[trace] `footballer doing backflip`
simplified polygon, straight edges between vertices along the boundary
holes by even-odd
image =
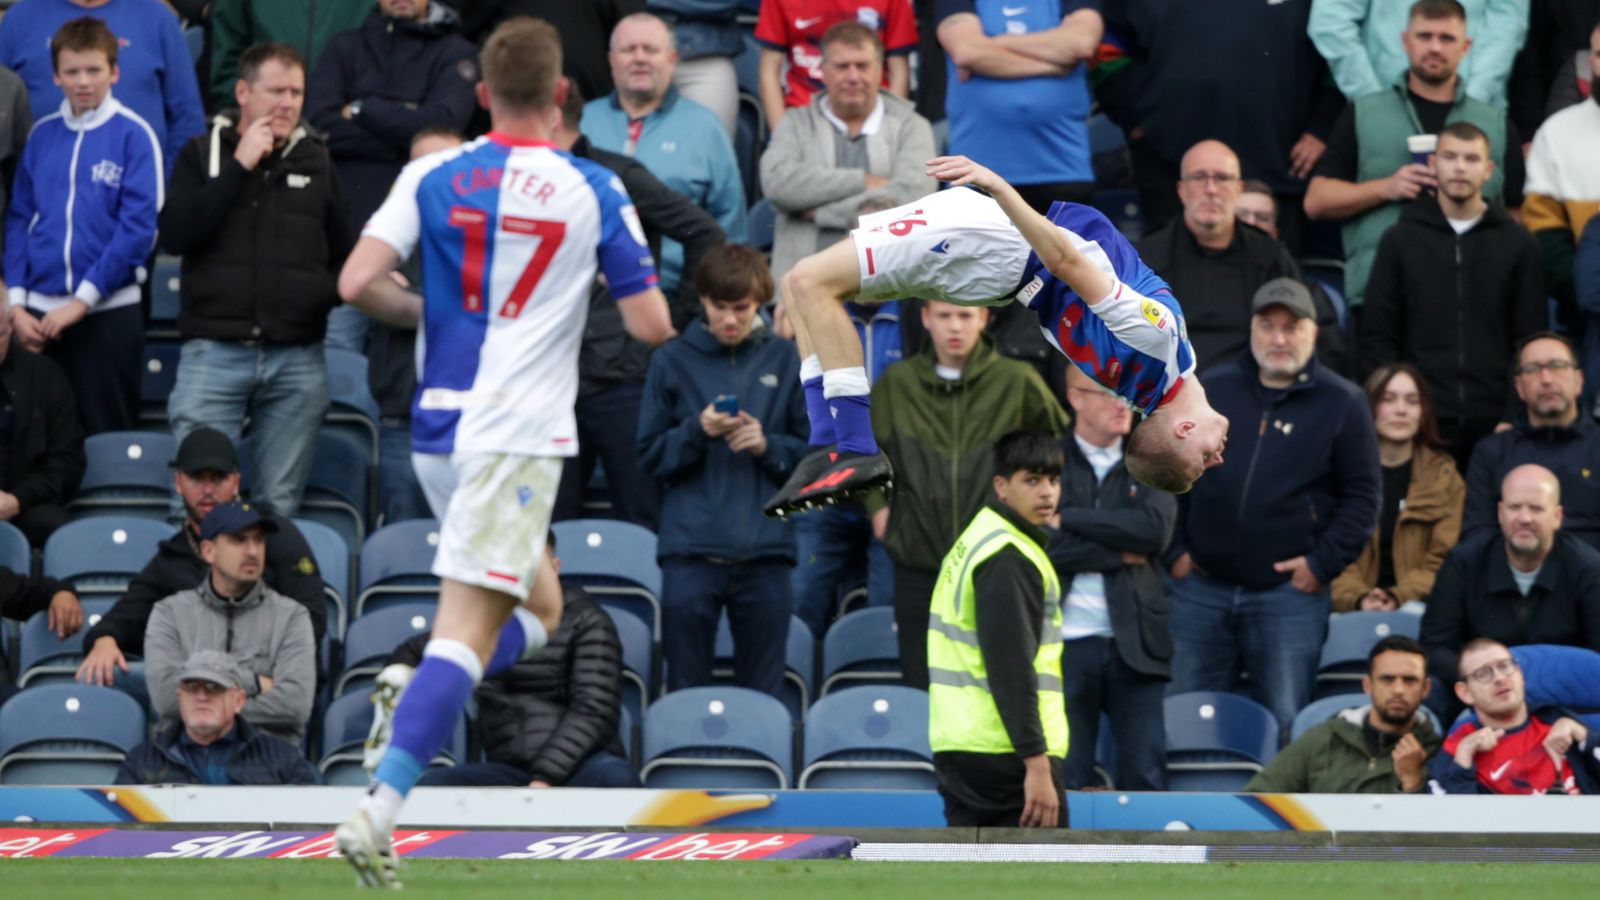
[[[893,473],[873,438],[861,344],[842,304],[915,297],[968,305],[999,305],[1015,300],[1033,309],[1048,340],[1095,382],[1118,395],[1145,418],[1129,438],[1126,453],[1128,471],[1145,484],[1174,493],[1186,492],[1205,469],[1221,462],[1229,422],[1208,404],[1203,388],[1192,375],[1195,361],[1180,309],[1168,285],[1148,268],[1118,230],[1094,208],[1072,203],[1054,203],[1047,218],[1032,210],[1012,187],[993,172],[963,157],[940,157],[929,162],[929,174],[956,187],[897,208],[862,217],[849,238],[799,262],[782,281],[783,297],[799,343],[813,445],[822,448],[802,461],[787,484],[767,503],[767,514],[780,516],[830,503],[889,482]]]
[[[544,21],[515,17],[499,26],[482,49],[478,101],[489,109],[493,130],[481,140],[420,158],[406,167],[347,261],[339,279],[340,296],[382,320],[419,328],[420,380],[413,408],[414,468],[441,525],[433,570],[442,579],[438,609],[424,657],[394,710],[391,737],[360,807],[335,833],[338,848],[366,886],[396,886],[396,862],[390,838],[404,797],[449,736],[478,682],[541,649],[561,618],[561,589],[544,549],[563,458],[575,454],[578,352],[596,271],[603,273],[630,335],[654,345],[674,334],[650,253],[629,197],[612,171],[557,149],[548,139],[567,90],[556,31]],[[401,288],[390,274],[420,245],[424,277],[422,297]]]

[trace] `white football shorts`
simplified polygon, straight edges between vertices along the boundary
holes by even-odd
[[[939,191],[906,205],[860,217],[859,227],[851,232],[862,280],[857,300],[876,301],[915,297],[972,306],[996,306],[1010,302],[1020,286],[1024,269],[1032,249],[994,199],[968,187]]]
[[[432,572],[440,577],[509,594],[521,601],[526,599],[543,554],[562,471],[562,458],[492,453],[449,454],[413,454],[413,465],[428,503],[442,523]]]

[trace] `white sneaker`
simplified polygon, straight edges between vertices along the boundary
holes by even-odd
[[[357,874],[358,887],[369,887],[398,889],[402,887],[397,876],[397,859],[388,836],[379,834],[364,812],[359,810],[336,828],[335,837],[338,849]]]
[[[415,673],[414,667],[396,663],[388,666],[379,673],[371,699],[374,706],[373,722],[364,746],[363,767],[370,776],[375,772],[391,740],[394,715],[401,697]]]

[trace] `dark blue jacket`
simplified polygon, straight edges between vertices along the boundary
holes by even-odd
[[[1520,415],[1512,429],[1485,436],[1475,447],[1466,473],[1467,490],[1460,539],[1485,534],[1500,535],[1497,513],[1501,484],[1506,475],[1519,465],[1534,463],[1550,470],[1558,479],[1564,516],[1560,531],[1580,538],[1593,547],[1600,548],[1600,426],[1581,412],[1571,426],[1532,426]]]
[[[1211,405],[1231,421],[1225,463],[1208,471],[1184,497],[1180,520],[1181,538],[1195,565],[1209,576],[1250,589],[1265,589],[1287,582],[1289,575],[1274,571],[1274,563],[1305,554],[1315,576],[1326,585],[1357,557],[1378,522],[1381,483],[1375,431],[1365,397],[1356,385],[1312,361],[1287,390],[1275,393],[1261,386],[1258,367],[1252,353],[1242,353],[1233,366],[1220,367],[1203,382]]]
[[[227,764],[228,782],[233,785],[267,785],[322,784],[321,776],[295,745],[257,729],[241,716],[234,721],[238,739],[235,750]],[[168,726],[155,738],[136,746],[126,757],[115,779],[115,784],[202,784],[202,777],[191,766],[178,747],[183,726],[180,720]]]
[[[799,375],[799,358],[793,345],[760,326],[738,347],[723,347],[699,317],[691,322],[683,334],[658,348],[652,356],[640,409],[637,447],[641,469],[662,481],[663,493],[657,557],[692,556],[739,560],[770,559],[795,560],[794,540],[786,522],[764,517],[760,508],[806,453],[809,425]],[[708,438],[700,426],[701,411],[721,394],[735,394],[740,410],[761,421],[769,447],[761,457],[732,452],[724,440]]]

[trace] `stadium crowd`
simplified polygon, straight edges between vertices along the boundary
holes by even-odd
[[[0,317],[0,514],[21,542],[0,571],[0,700],[75,681],[133,696],[153,729],[117,773],[118,781],[259,784],[358,778],[372,710],[393,709],[427,631],[425,543],[428,511],[409,466],[415,336],[340,305],[335,285],[344,257],[408,160],[481,135],[476,48],[507,17],[535,14],[560,29],[570,82],[557,144],[614,170],[636,203],[680,335],[655,351],[628,337],[597,279],[579,363],[579,455],[566,464],[556,509],[568,561],[606,541],[619,556],[567,579],[566,617],[544,651],[482,685],[466,736],[422,783],[628,786],[653,783],[634,730],[665,693],[724,683],[771,695],[798,716],[843,684],[929,685],[930,611],[945,554],[995,494],[994,442],[1024,428],[1060,443],[1060,507],[1036,532],[1059,584],[1061,676],[1071,740],[1055,778],[1067,789],[1184,787],[1174,698],[1237,693],[1264,707],[1273,751],[1232,787],[1266,791],[1589,793],[1600,788],[1600,430],[1600,0],[1297,0],[1253,6],[1149,0],[760,0],[13,0],[0,7],[0,162],[6,314]],[[781,521],[760,511],[808,449],[801,362],[776,284],[798,260],[844,238],[860,218],[934,191],[923,162],[942,152],[969,156],[1000,173],[1041,213],[1057,200],[1093,204],[1121,229],[1178,297],[1208,395],[1233,424],[1226,460],[1179,497],[1137,483],[1122,462],[1134,416],[1058,354],[1019,306],[968,307],[914,298],[850,310],[865,350],[875,434],[897,473],[889,491]],[[89,524],[111,513],[166,523],[135,566],[116,569]],[[627,571],[654,573],[619,591]]]

